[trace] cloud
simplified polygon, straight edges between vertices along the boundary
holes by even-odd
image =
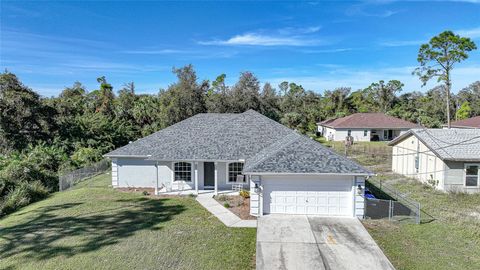
[[[379,46],[390,47],[394,47],[413,46],[417,46],[426,42],[425,40],[406,40],[402,41],[388,41],[380,42]]]
[[[179,50],[175,49],[149,49],[151,50],[145,49],[141,49],[137,50],[130,50],[120,51],[120,53],[131,54],[143,54],[162,55],[179,54],[183,54],[190,53],[190,51]]]
[[[478,28],[466,29],[457,30],[455,33],[461,36],[468,37],[474,39],[480,38],[480,27],[476,27]]]
[[[320,44],[320,41],[316,39],[311,39],[303,37],[297,36],[280,36],[266,35],[254,33],[246,33],[248,34],[237,35],[225,40],[198,41],[198,43],[202,45],[214,45],[247,46],[311,46]]]
[[[307,54],[328,53],[335,53],[351,51],[356,50],[355,48],[334,48],[330,49],[320,49],[304,50],[300,50],[300,52],[307,53]]]

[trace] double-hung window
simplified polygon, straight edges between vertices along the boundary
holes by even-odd
[[[190,182],[191,180],[192,172],[192,168],[191,163],[185,162],[178,162],[174,163],[174,181],[183,181]]]
[[[480,169],[480,164],[466,164],[465,167],[465,186],[468,187],[477,187],[479,186],[480,176],[480,172],[479,167]]]
[[[244,164],[240,162],[236,162],[232,163],[229,163],[228,166],[228,181],[231,182],[237,182],[237,176],[242,174]],[[246,181],[244,177],[243,182],[245,182]]]

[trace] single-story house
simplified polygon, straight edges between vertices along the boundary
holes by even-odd
[[[117,187],[146,187],[155,188],[157,194],[165,191],[190,189],[193,193],[211,189],[212,195],[223,190],[231,190],[239,185],[251,192],[250,213],[255,216],[272,213],[305,214],[332,216],[363,217],[364,205],[363,191],[366,177],[373,173],[347,158],[339,155],[315,141],[296,132],[252,110],[237,114],[224,114],[212,113],[198,114],[104,155],[112,159],[112,186]]]
[[[386,115],[382,113],[356,113],[345,117],[330,119],[317,123],[318,131],[320,135],[331,141],[344,141],[347,136],[352,136],[355,141],[389,141],[399,136],[412,128],[419,127],[416,124],[394,117]]]
[[[452,122],[451,123],[451,128],[457,128],[476,129],[480,129],[480,116],[475,116],[477,117],[473,117],[466,119],[460,120]],[[447,128],[448,128],[447,124],[442,127]]]
[[[392,160],[392,171],[407,176],[419,179],[420,181],[434,185],[437,189],[447,191],[459,191],[471,193],[480,191],[480,129],[412,129],[389,143],[393,147]]]

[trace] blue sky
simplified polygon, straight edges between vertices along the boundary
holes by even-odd
[[[320,93],[327,89],[344,86],[356,89],[366,87],[373,81],[397,79],[405,83],[404,91],[424,90],[434,86],[434,81],[422,89],[418,79],[410,74],[417,64],[416,59],[419,45],[440,32],[448,29],[472,38],[480,48],[480,1],[418,2],[379,1],[358,2],[272,1],[257,2],[249,1],[228,2],[208,1],[184,2],[140,1],[82,1],[41,1],[33,2],[1,1],[0,67],[16,73],[24,83],[45,96],[56,95],[65,87],[79,80],[90,90],[97,89],[96,77],[103,76],[118,90],[123,83],[135,81],[139,93],[155,93],[176,80],[170,69],[192,63],[195,67],[200,79],[213,79],[221,73],[227,74],[227,82],[233,85],[241,71],[253,71],[262,83],[269,82],[275,85],[285,80],[295,82]],[[476,50],[466,62],[458,65],[453,73],[454,92],[480,78],[480,50]]]

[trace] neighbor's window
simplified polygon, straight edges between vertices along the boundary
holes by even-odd
[[[348,136],[351,136],[351,130],[348,130],[347,133]]]
[[[364,136],[366,137],[368,133],[368,130],[364,130]]]
[[[190,182],[191,180],[192,171],[191,164],[187,162],[178,162],[174,164],[174,181],[185,181]]]
[[[234,162],[236,163],[229,163],[228,166],[228,181],[231,182],[236,182],[237,180],[237,176],[242,174],[244,164],[239,162]],[[245,178],[244,177],[243,182],[245,182]]]
[[[478,186],[479,178],[479,169],[480,165],[467,165],[466,168],[466,175],[465,184],[467,187],[470,186],[474,186],[474,187]]]

